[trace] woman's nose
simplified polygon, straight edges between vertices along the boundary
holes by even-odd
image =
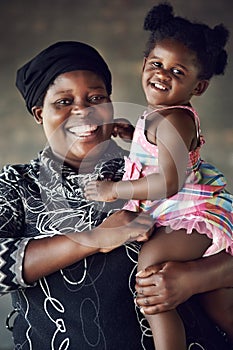
[[[77,115],[84,118],[84,117],[88,116],[91,112],[91,110],[92,108],[87,106],[86,104],[82,103],[76,103],[78,104],[74,104],[72,108],[72,114]]]

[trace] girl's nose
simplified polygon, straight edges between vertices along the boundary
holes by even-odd
[[[162,80],[160,81],[167,81],[171,80],[171,76],[169,71],[163,68],[161,68],[156,71],[157,76]]]

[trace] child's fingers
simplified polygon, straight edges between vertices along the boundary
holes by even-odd
[[[86,194],[93,193],[97,193],[97,185],[96,181],[90,181],[86,183],[84,189],[84,190]]]
[[[85,196],[87,200],[97,200],[97,197],[95,193],[85,193]]]
[[[97,190],[96,181],[89,181],[89,182],[85,184],[84,190],[84,194],[86,198],[86,199],[90,200],[94,200],[97,199],[98,194]]]
[[[90,181],[89,181],[85,184],[85,188],[96,188],[97,186],[98,181],[92,180]]]

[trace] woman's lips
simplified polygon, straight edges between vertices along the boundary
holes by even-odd
[[[67,130],[78,138],[83,138],[91,136],[97,131],[98,127],[98,125],[93,125],[90,124],[86,125],[78,125],[67,128],[69,129]]]

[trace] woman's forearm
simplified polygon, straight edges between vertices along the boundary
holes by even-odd
[[[52,237],[48,237],[40,239],[36,239],[29,241],[25,252],[23,268],[23,273],[24,279],[26,283],[30,284],[42,277],[50,274],[68,266],[78,261],[83,259],[88,256],[99,252],[99,248],[97,246],[85,245],[80,244],[76,238],[77,234],[76,233],[68,236],[62,235],[57,235]]]
[[[190,271],[194,278],[193,279],[193,294],[201,293],[221,288],[228,287],[233,287],[233,257],[229,254],[225,252],[220,252],[220,253],[193,261],[186,263],[189,265]]]
[[[120,210],[111,215],[98,226],[89,231],[76,232],[65,235],[58,235],[29,241],[25,251],[23,267],[23,273],[24,281],[29,284],[34,282],[42,277],[57,271],[89,256],[100,252],[105,253],[110,251],[120,246],[126,242],[135,240],[142,241],[146,241],[153,231],[153,221],[148,214],[139,214],[125,210]]]

